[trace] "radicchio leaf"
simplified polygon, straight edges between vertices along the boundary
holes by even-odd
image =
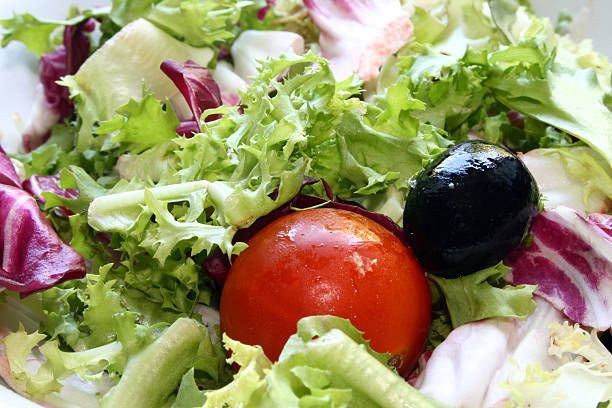
[[[44,97],[41,108],[37,110],[38,114],[51,115],[58,121],[71,115],[74,109],[68,88],[57,84],[61,77],[74,74],[88,57],[90,50],[90,41],[85,33],[94,31],[95,22],[92,18],[78,24],[64,27],[63,43],[53,52],[42,55],[40,63],[40,79],[44,92]],[[30,151],[45,142],[49,137],[50,129],[40,129],[32,123],[23,133],[23,146],[26,151]],[[37,121],[38,117],[33,117],[29,121]]]
[[[575,322],[601,330],[609,329],[612,325],[612,216],[603,214],[592,214],[586,217],[574,210],[567,207],[560,206],[554,209],[545,210],[534,219],[530,232],[533,238],[529,246],[520,247],[509,255],[505,263],[513,268],[504,278],[513,285],[532,284],[538,285],[535,293],[545,298]]]
[[[525,126],[525,120],[524,115],[514,110],[509,110],[506,115],[509,120],[511,125],[520,129],[523,130]]]
[[[402,7],[399,0],[304,0],[305,5],[309,11],[311,19],[321,30],[320,42],[322,56],[328,59],[337,79],[344,80],[354,72],[362,79],[368,81],[377,77],[380,67],[388,56],[396,52],[407,43],[414,30],[409,15]]]
[[[69,199],[77,199],[79,195],[78,190],[74,189],[64,189],[59,186],[60,176],[59,174],[51,176],[35,175],[24,181],[23,188],[25,190],[35,197],[41,204],[45,204],[47,200],[41,193],[50,192]],[[58,207],[57,209],[62,216],[66,217],[74,214],[72,211],[64,207]]]
[[[161,69],[175,84],[182,94],[187,102],[193,114],[193,119],[181,122],[181,126],[177,129],[177,133],[188,136],[201,130],[200,119],[203,112],[208,109],[216,108],[222,105],[221,93],[218,85],[210,73],[207,69],[190,60],[188,60],[182,63],[169,59],[161,63]],[[205,117],[205,121],[210,121],[218,119],[221,115],[216,114]]]
[[[18,176],[14,166],[10,159],[0,145],[0,184],[12,186],[19,188],[21,188],[21,182]]]
[[[257,16],[258,20],[263,21],[270,10],[271,6],[274,5],[274,0],[266,0],[266,6],[263,7],[257,11]]]
[[[26,191],[10,186],[0,185],[0,256],[0,285],[9,289],[20,292],[22,297],[49,288],[67,280],[83,278],[86,272],[84,258],[69,246],[63,243],[42,214],[35,200]]]
[[[328,184],[323,180],[321,180],[326,191],[327,199],[307,194],[302,194],[301,191],[306,186],[314,184],[319,182],[319,180],[311,177],[305,176],[300,190],[296,196],[290,201],[272,212],[258,219],[249,227],[244,229],[238,230],[234,237],[233,242],[248,242],[253,236],[267,225],[275,220],[291,213],[298,209],[306,209],[314,207],[334,208],[354,212],[372,220],[380,224],[394,234],[406,247],[410,246],[402,228],[397,225],[393,220],[385,215],[368,211],[353,203],[334,199],[332,190]],[[203,267],[211,278],[220,283],[224,283],[225,279],[230,267],[230,263],[227,257],[217,247],[203,263]],[[276,198],[277,190],[270,195],[272,199]]]

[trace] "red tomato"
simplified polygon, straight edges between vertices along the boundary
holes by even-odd
[[[412,253],[397,237],[377,223],[365,217],[348,211],[326,208],[296,212],[275,220],[260,231],[248,242],[249,246],[233,263],[222,293],[220,307],[221,329],[232,338],[251,345],[261,345],[266,355],[273,361],[277,359],[286,341],[296,330],[296,324],[300,318],[313,315],[330,314],[349,319],[354,326],[365,333],[375,351],[392,353],[393,361],[400,374],[404,374],[412,368],[422,350],[430,325],[430,294],[423,272]]]

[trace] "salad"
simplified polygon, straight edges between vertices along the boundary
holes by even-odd
[[[75,407],[607,407],[612,399],[612,355],[609,350],[612,310],[612,65],[586,41],[572,40],[572,17],[563,12],[556,23],[536,15],[525,0],[113,0],[111,6],[71,10],[66,20],[47,20],[25,13],[3,20],[2,46],[18,40],[40,59],[40,82],[19,151],[0,152],[0,376],[9,388],[44,407]]]

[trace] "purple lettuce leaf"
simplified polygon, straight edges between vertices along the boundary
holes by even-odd
[[[520,129],[523,130],[525,126],[525,116],[520,113],[514,110],[509,110],[506,114],[506,115],[509,120],[511,125]]]
[[[263,21],[270,10],[271,6],[273,6],[275,2],[273,1],[275,0],[266,0],[266,6],[262,8],[257,11],[257,16],[258,20]]]
[[[176,129],[176,133],[182,136],[189,137],[196,133],[200,132],[201,128],[199,121],[193,120],[181,120],[180,125]]]
[[[28,192],[11,186],[0,185],[0,263],[0,286],[19,292],[22,297],[49,288],[67,280],[83,278],[86,272],[85,262],[82,256],[60,239],[41,212],[37,203]]]
[[[221,93],[218,85],[210,73],[207,69],[190,60],[180,63],[174,60],[168,59],[161,64],[161,69],[174,83],[183,95],[189,106],[193,114],[193,119],[181,122],[181,126],[177,129],[177,133],[188,136],[192,133],[196,133],[201,130],[200,119],[204,110],[216,108],[222,105]],[[220,114],[206,116],[205,121],[210,121],[218,119],[222,116]]]
[[[354,212],[372,220],[380,224],[394,234],[406,247],[410,248],[408,241],[402,228],[398,225],[390,218],[384,215],[368,211],[354,203],[335,199],[331,187],[323,180],[321,180],[326,191],[327,199],[301,192],[305,186],[311,185],[319,182],[319,180],[311,177],[305,176],[300,190],[296,196],[290,201],[272,212],[256,220],[250,227],[243,229],[237,231],[232,242],[247,242],[258,232],[270,223],[278,219],[295,211],[295,209],[305,209],[313,207],[324,208],[334,208]],[[223,284],[231,265],[226,254],[223,254],[217,247],[203,263],[202,266],[211,278],[217,282]],[[269,196],[273,199],[276,199],[276,191]]]
[[[89,56],[90,50],[90,42],[88,36],[84,33],[90,33],[94,31],[95,27],[95,20],[91,18],[77,25],[71,26],[67,26],[64,31],[63,43],[66,49],[66,68],[69,75],[75,74]]]
[[[52,114],[59,121],[71,115],[75,109],[67,88],[56,83],[61,77],[74,74],[88,57],[90,52],[90,42],[86,33],[94,31],[95,25],[95,19],[89,19],[78,24],[64,27],[63,42],[54,52],[43,54],[40,63],[40,81],[42,85],[44,94],[43,105],[38,111],[42,114]],[[43,143],[48,139],[51,128],[42,130],[33,127],[38,131],[25,131],[23,137],[23,146],[26,151],[30,151]],[[30,119],[36,121],[37,117]]]
[[[23,188],[38,200],[38,202],[44,205],[47,200],[41,193],[50,192],[69,199],[77,199],[79,196],[78,190],[74,189],[64,189],[59,186],[60,176],[57,174],[52,176],[35,175],[24,181]],[[56,209],[59,214],[64,217],[75,214],[72,211],[64,207],[57,207]]]
[[[0,184],[21,188],[21,182],[18,176],[14,166],[10,159],[0,145]]]
[[[586,217],[574,210],[567,207],[560,206],[550,210],[545,210],[534,219],[530,232],[533,239],[529,245],[517,248],[504,262],[513,269],[504,278],[513,285],[526,284],[538,285],[535,293],[545,298],[572,320],[583,325],[601,330],[612,328],[612,216],[603,214],[591,214]]]

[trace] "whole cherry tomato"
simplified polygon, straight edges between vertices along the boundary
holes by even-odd
[[[222,293],[220,307],[221,329],[232,338],[251,345],[261,345],[266,355],[273,361],[277,359],[286,341],[296,330],[296,324],[300,318],[313,315],[330,314],[349,319],[356,328],[362,331],[375,351],[391,353],[393,363],[400,374],[406,374],[416,362],[424,344],[430,324],[430,294],[423,272],[412,253],[396,236],[379,224],[361,215],[343,210],[325,208],[296,212],[275,220],[260,231],[248,242],[249,247],[237,257],[231,268]]]

